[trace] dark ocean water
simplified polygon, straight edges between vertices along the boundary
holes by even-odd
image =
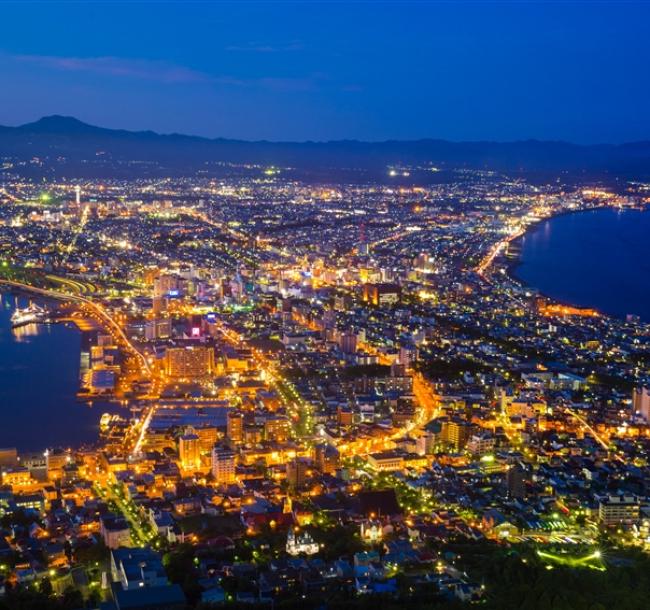
[[[526,284],[557,300],[585,307],[591,307],[618,317],[635,314],[650,323],[650,211],[601,209],[558,216],[538,224],[521,239],[521,261],[515,270],[515,275]]]
[[[106,405],[90,406],[75,399],[79,387],[81,334],[74,326],[61,324],[49,325],[29,325],[15,330],[11,328],[10,317],[17,304],[22,307],[27,304],[27,300],[8,294],[0,294],[0,447],[15,447],[23,451],[39,451],[49,447],[77,446],[97,439],[101,414],[106,410]]]

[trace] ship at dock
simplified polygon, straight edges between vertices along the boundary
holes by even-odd
[[[11,322],[12,328],[15,328],[30,324],[46,323],[50,322],[50,311],[44,307],[41,307],[31,302],[27,308],[16,308],[11,317]]]

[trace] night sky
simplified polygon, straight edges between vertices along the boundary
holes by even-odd
[[[650,140],[650,2],[524,2],[504,2],[161,2],[0,2],[0,124],[17,125],[50,114],[66,114],[103,126],[250,139],[296,140],[353,138],[371,140],[431,137],[459,140],[563,139],[581,143]]]

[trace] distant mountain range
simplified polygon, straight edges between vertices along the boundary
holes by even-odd
[[[552,174],[559,173],[639,177],[650,176],[650,140],[617,145],[578,145],[560,141],[528,140],[502,143],[489,141],[455,142],[434,139],[370,142],[347,140],[320,142],[291,142],[245,141],[219,138],[213,139],[176,134],[163,135],[150,131],[137,132],[108,129],[90,125],[71,117],[54,115],[17,127],[0,127],[0,157],[25,160],[39,157],[49,171],[68,175],[79,174],[118,175],[135,174],[144,168],[151,173],[190,173],[208,169],[217,164],[255,165],[289,167],[299,171],[325,176],[331,171],[356,171],[385,176],[389,166],[487,169],[505,172]]]

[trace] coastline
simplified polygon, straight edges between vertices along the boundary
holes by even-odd
[[[78,398],[80,363],[83,333],[76,325],[67,323],[35,324],[15,329],[11,326],[10,313],[17,306],[30,298],[52,302],[57,300],[0,285],[0,297],[3,307],[0,313],[0,335],[3,339],[0,354],[0,379],[5,385],[4,395],[7,403],[2,410],[6,432],[13,430],[12,434],[0,435],[0,446],[15,447],[19,454],[42,453],[46,448],[95,447],[99,439],[99,421],[103,412],[120,413],[119,404],[102,398],[90,402]]]
[[[600,316],[614,318],[625,321],[625,315],[617,315],[603,310],[594,304],[579,304],[569,299],[561,299],[550,294],[546,291],[533,285],[520,276],[518,272],[523,264],[522,256],[523,252],[522,243],[525,238],[538,229],[541,223],[555,220],[565,216],[574,216],[586,213],[610,210],[615,211],[634,211],[646,213],[650,212],[650,203],[640,207],[623,208],[612,205],[606,205],[570,210],[562,210],[528,226],[525,232],[513,239],[511,243],[520,249],[516,257],[510,258],[505,257],[501,254],[502,262],[505,258],[505,271],[508,279],[522,288],[530,290],[547,300],[551,304],[583,310],[593,310]]]

